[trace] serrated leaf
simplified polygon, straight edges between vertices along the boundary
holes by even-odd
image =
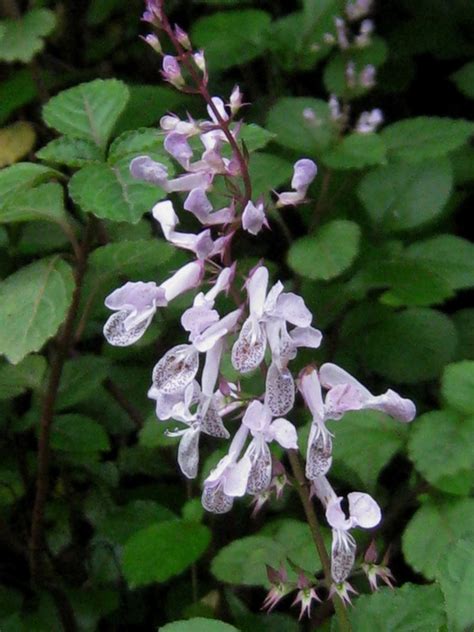
[[[28,154],[32,150],[36,140],[36,134],[34,128],[31,123],[24,121],[20,121],[8,126],[0,129],[0,168],[13,164]]]
[[[474,464],[474,447],[472,441],[474,434],[474,417],[464,419],[454,411],[443,410],[426,413],[419,418],[411,429],[408,447],[410,457],[418,470],[430,483],[436,486],[438,481],[444,477],[451,476],[461,471],[470,469]]]
[[[474,533],[474,499],[456,499],[443,500],[431,499],[425,502],[417,511],[407,526],[402,538],[403,552],[406,560],[417,572],[422,573],[427,579],[434,579],[438,571],[439,564],[442,559],[461,538]]]
[[[322,154],[322,161],[329,167],[336,169],[361,169],[368,166],[383,164],[386,162],[386,150],[383,142],[379,135],[373,133],[369,134],[353,133],[344,137],[342,141],[327,153]]]
[[[166,153],[163,148],[163,134],[159,129],[151,128],[143,128],[141,129],[126,131],[119,136],[111,143],[108,154],[108,162],[113,164],[125,156],[132,154],[145,153],[149,152],[160,153],[161,150],[166,157]]]
[[[358,190],[358,195],[374,225],[385,232],[410,230],[426,224],[438,218],[442,212],[452,190],[453,179],[451,166],[447,159],[440,159],[414,164],[408,164],[402,163],[379,167],[365,176],[360,183]]]
[[[437,573],[437,578],[444,596],[450,632],[463,632],[474,626],[474,602],[472,598],[472,586],[474,586],[474,537],[462,539],[454,544],[440,561]]]
[[[58,176],[61,177],[61,174],[53,169],[42,165],[30,163],[18,163],[0,171],[0,204],[2,204],[10,197],[15,195],[16,193],[32,187]]]
[[[145,212],[149,212],[159,199],[163,198],[166,194],[156,186],[136,179],[132,177],[129,170],[130,158],[124,157],[113,166],[104,164],[87,165],[73,175],[69,183],[69,192],[75,203],[79,205],[84,211],[92,213],[98,217],[104,219],[135,224],[141,219]]]
[[[416,162],[443,156],[467,142],[474,132],[474,123],[465,120],[440,117],[417,117],[396,122],[384,128],[382,132],[382,138],[386,145],[389,158],[410,162]]]
[[[101,150],[91,141],[83,139],[66,136],[55,139],[36,152],[36,156],[41,160],[49,163],[63,165],[74,168],[78,168],[91,162],[100,162],[103,158]]]
[[[211,539],[211,533],[206,526],[181,520],[169,520],[146,528],[134,534],[125,544],[123,554],[123,571],[128,583],[133,587],[159,582],[165,582],[170,578],[182,572],[201,557],[206,550]]]
[[[0,400],[8,399],[20,395],[30,389],[36,389],[40,387],[47,365],[45,358],[38,355],[30,355],[17,365],[12,365],[5,363],[0,364]]]
[[[351,480],[356,477],[365,490],[374,491],[378,476],[383,468],[404,445],[406,433],[406,427],[378,411],[359,411],[346,413],[342,422],[330,422],[329,426],[335,437],[333,444],[333,470],[336,477],[345,480]],[[371,453],[371,458],[367,459],[367,453]]]
[[[239,630],[230,624],[212,619],[199,617],[186,620],[172,622],[160,627],[160,632],[239,632]]]
[[[354,607],[349,610],[349,617],[354,631],[361,632],[406,632],[432,632],[439,631],[445,620],[442,595],[440,589],[437,585],[425,586],[406,584],[400,588],[392,589],[385,587],[370,595],[361,595],[355,602]]]
[[[201,18],[196,21],[192,30],[192,40],[194,44],[205,50],[206,59],[211,69],[215,71],[223,70],[233,66],[247,63],[262,54],[266,48],[266,34],[272,18],[267,12],[254,9],[220,12]]]
[[[55,415],[51,430],[51,445],[52,449],[64,452],[81,453],[104,451],[109,450],[109,439],[107,433],[101,425],[92,419],[83,415],[76,414]]]
[[[90,355],[86,355],[73,359],[69,360],[65,363],[56,400],[56,410],[62,410],[73,406],[93,396],[99,385],[104,381],[108,374],[109,362],[106,358]]]
[[[322,227],[316,235],[304,237],[293,243],[288,254],[288,264],[298,275],[314,280],[328,280],[337,276],[351,266],[358,253],[360,237],[360,228],[356,223],[346,220],[333,220]]]
[[[43,108],[43,117],[46,124],[63,134],[92,141],[101,149],[105,146],[120,115],[124,109],[129,98],[129,92],[127,86],[122,82],[115,79],[97,79],[88,83],[81,84],[60,93],[51,99]]]
[[[74,283],[71,267],[57,256],[37,261],[17,271],[2,282],[0,286],[0,353],[4,354],[15,365],[29,353],[39,350],[48,339],[53,336],[65,318],[72,296]]]
[[[56,183],[47,183],[39,186],[33,189],[18,193],[0,207],[0,223],[10,223],[48,220],[67,227],[68,221],[64,207],[63,194],[63,190],[62,186]]]
[[[474,361],[464,361],[448,365],[443,373],[441,389],[442,394],[447,404],[464,415],[474,415]]]
[[[275,141],[281,145],[309,155],[316,155],[331,144],[336,138],[336,129],[330,117],[328,104],[322,100],[302,97],[286,97],[281,99],[271,108],[267,120],[267,128],[275,134]],[[310,117],[303,115],[314,113],[314,120]]]
[[[440,234],[428,239],[412,243],[404,252],[403,257],[422,264],[447,282],[453,290],[468,288],[474,286],[474,244],[458,236],[446,234]]]
[[[455,327],[447,316],[437,311],[426,308],[410,308],[403,311],[387,315],[371,327],[365,334],[362,346],[364,361],[370,369],[383,376],[398,383],[415,383],[436,378],[441,372],[445,365],[453,359],[456,349],[457,339]]]
[[[0,35],[0,60],[8,62],[19,61],[27,63],[32,60],[35,55],[43,49],[44,45],[44,38],[48,36],[54,29],[56,24],[56,18],[54,12],[47,9],[40,8],[29,11],[20,18],[14,19],[3,20],[0,24],[3,28],[3,35]]]

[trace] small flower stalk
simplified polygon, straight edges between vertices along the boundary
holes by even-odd
[[[160,1],[148,0],[143,19],[160,33],[144,38],[162,57],[162,78],[179,90],[202,95],[208,108],[205,121],[168,114],[160,120],[165,149],[176,171],[146,155],[135,157],[129,166],[132,177],[156,185],[157,200],[150,212],[163,239],[187,253],[190,260],[165,280],[128,283],[110,293],[104,302],[112,312],[104,327],[104,336],[112,346],[130,346],[144,335],[158,310],[165,309],[174,299],[194,293],[180,317],[181,341],[158,357],[152,372],[148,397],[153,400],[158,421],[175,420],[177,427],[167,433],[180,439],[176,458],[184,478],[195,479],[199,472],[201,444],[228,446],[225,454],[203,482],[202,504],[209,513],[227,514],[238,499],[250,496],[256,513],[274,492],[278,499],[289,482],[283,466],[272,453],[275,445],[283,453],[300,449],[294,409],[299,397],[310,413],[311,422],[306,457],[306,477],[332,531],[331,574],[325,586],[347,603],[355,592],[349,582],[356,558],[356,541],[353,534],[359,529],[374,529],[382,520],[381,508],[370,495],[357,491],[349,492],[346,500],[336,494],[327,477],[332,466],[334,434],[326,427],[330,419],[342,424],[348,411],[378,410],[400,422],[409,422],[415,417],[415,405],[390,389],[376,396],[342,368],[332,363],[305,366],[296,380],[293,364],[301,348],[312,351],[322,345],[323,335],[314,325],[313,316],[300,295],[286,289],[280,280],[272,281],[268,267],[262,262],[243,276],[231,251],[236,233],[251,241],[270,228],[269,203],[253,196],[249,168],[251,158],[240,141],[244,122],[235,120],[246,103],[238,85],[225,100],[208,92],[204,52],[194,49],[188,35],[179,27],[170,24]],[[296,582],[290,582],[283,566],[278,570],[267,568],[272,587],[262,607],[270,612],[288,593],[297,590],[293,604],[300,607],[300,618],[311,615],[312,608],[320,599],[316,591],[319,580],[300,571]],[[304,156],[295,162],[289,190],[277,192],[272,211],[306,203],[310,198],[310,188],[317,175],[317,165]],[[258,371],[264,376],[264,393],[250,395],[224,377],[224,359],[243,377]],[[388,585],[393,578],[384,561],[379,565],[367,555],[362,567],[373,590],[379,578]],[[383,122],[380,110],[361,115],[356,132],[366,135]],[[371,4],[361,0],[347,5],[347,20],[352,22],[366,16]],[[345,18],[336,22],[338,46],[345,50],[353,46]],[[366,19],[360,26],[359,47],[369,38],[373,28]],[[331,98],[331,111],[334,122],[345,116],[336,98]],[[161,53],[161,43],[165,37],[173,44],[175,55]],[[223,296],[234,297],[235,307],[222,310]],[[215,192],[227,191],[221,202]],[[342,508],[347,500],[348,513]]]

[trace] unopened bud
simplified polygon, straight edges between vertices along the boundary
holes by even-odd
[[[180,66],[178,60],[174,57],[170,55],[165,55],[163,59],[162,70],[162,74],[165,80],[172,84],[178,89],[184,86],[185,82],[181,72]]]
[[[161,54],[162,50],[160,42],[158,38],[155,34],[149,34],[142,38],[147,44],[157,52]]]
[[[202,73],[206,74],[206,62],[204,52],[205,51],[202,50],[198,51],[193,54],[193,58],[196,65]]]
[[[186,50],[190,50],[192,48],[190,40],[188,34],[182,29],[177,25],[175,25],[174,32],[177,40]]]

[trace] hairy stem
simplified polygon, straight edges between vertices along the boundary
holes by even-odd
[[[328,589],[332,582],[331,575],[330,560],[322,535],[321,528],[309,496],[307,488],[308,482],[304,473],[299,452],[295,450],[289,450],[288,455],[293,474],[297,484],[297,489],[311,533],[314,542],[322,565],[325,579]],[[347,615],[347,612],[339,595],[335,594],[332,599],[339,627],[340,632],[351,632],[352,628]]]
[[[44,513],[49,487],[49,471],[51,451],[50,446],[50,434],[56,398],[65,361],[73,341],[74,323],[80,300],[83,278],[86,270],[88,253],[91,236],[91,223],[89,223],[84,240],[79,250],[75,273],[75,287],[71,303],[63,326],[57,338],[57,351],[52,363],[47,389],[43,403],[38,444],[38,465],[36,487],[36,493],[33,510],[30,540],[30,570],[32,579],[35,583],[41,581],[43,574],[43,541]]]

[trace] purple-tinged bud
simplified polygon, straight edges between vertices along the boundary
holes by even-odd
[[[328,32],[323,34],[323,42],[326,44],[331,45],[335,44],[336,40],[335,36],[331,33]]]
[[[302,618],[306,612],[309,619],[311,615],[311,606],[313,601],[321,602],[321,600],[318,596],[312,583],[308,579],[303,572],[300,572],[298,578],[297,586],[298,588],[298,592],[296,597],[292,604],[292,607],[298,603],[302,604],[299,617],[299,622]]]
[[[303,118],[306,122],[311,124],[313,125],[317,123],[318,121],[316,114],[314,110],[314,109],[307,107],[309,108],[304,108],[303,112],[302,113]]]
[[[155,34],[149,34],[144,37],[141,38],[158,53],[162,54],[162,48],[160,42],[158,38]]]
[[[360,19],[365,16],[370,12],[374,0],[355,0],[355,2],[349,2],[345,9],[347,17],[350,21],[355,21]]]
[[[294,584],[288,583],[288,576],[285,568],[282,563],[278,571],[270,566],[266,565],[268,579],[272,586],[263,603],[261,609],[270,612],[282,598],[292,591]]]
[[[199,50],[193,54],[193,58],[196,65],[200,71],[204,74],[206,74],[207,70],[206,62],[204,52],[203,50]]]
[[[342,115],[342,113],[339,101],[336,95],[331,95],[328,103],[330,114],[331,119],[335,122],[340,122]]]
[[[229,105],[231,113],[233,117],[239,111],[242,106],[243,95],[238,85],[235,85],[230,96]]]
[[[261,230],[264,225],[268,227],[263,202],[259,201],[255,206],[252,201],[249,201],[244,210],[242,216],[242,228],[253,235],[257,235]]]
[[[341,50],[347,50],[350,46],[347,35],[346,23],[343,19],[336,17],[334,21],[335,23],[337,34],[337,41],[339,46]]]
[[[360,85],[366,88],[371,88],[375,86],[376,80],[376,67],[370,64],[364,67],[360,73],[359,77],[359,81]]]
[[[358,593],[352,586],[348,581],[344,581],[336,584],[332,584],[329,593],[330,599],[334,594],[338,594],[342,600],[344,605],[348,604],[352,605],[349,593],[358,594]]]
[[[374,30],[374,22],[369,19],[365,19],[361,24],[359,33],[355,39],[355,44],[360,48],[367,47],[371,42],[371,36]]]
[[[356,126],[355,131],[363,134],[375,132],[378,128],[383,122],[383,112],[379,109],[375,109],[368,112],[362,112],[357,122]]]
[[[355,88],[356,84],[356,74],[355,65],[353,61],[349,61],[346,66],[345,69],[345,76],[346,84],[348,88]]]
[[[175,25],[174,31],[176,39],[181,45],[181,46],[187,50],[190,50],[192,47],[188,34],[182,29],[177,25]]]
[[[165,55],[163,59],[162,68],[162,74],[165,80],[172,84],[174,86],[179,89],[183,87],[185,83],[183,76],[182,77],[180,66],[178,60],[174,57],[170,55]]]
[[[160,26],[163,18],[162,11],[160,4],[157,0],[146,0],[146,9],[142,16],[142,21],[150,23],[156,26]]]

